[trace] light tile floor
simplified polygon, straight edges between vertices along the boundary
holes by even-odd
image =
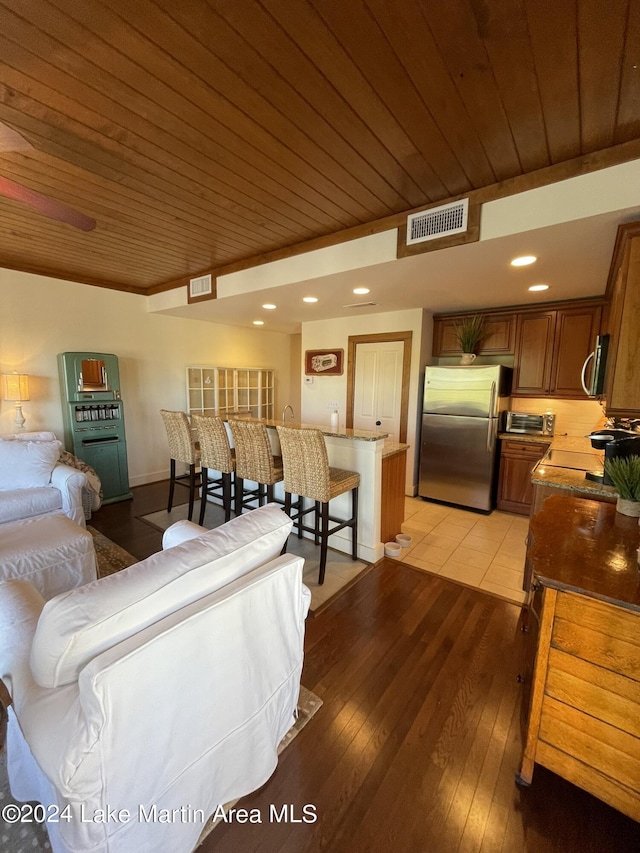
[[[427,502],[419,498],[405,498],[405,519],[401,530],[413,538],[410,546],[402,549],[398,560],[411,566],[488,592],[521,605],[526,597],[522,586],[529,519],[497,510],[487,515]]]

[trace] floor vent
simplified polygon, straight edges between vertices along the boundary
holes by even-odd
[[[190,279],[189,288],[189,294],[191,298],[194,298],[212,294],[212,275],[210,274]]]
[[[465,232],[467,228],[469,198],[464,199],[417,213],[409,215],[407,219],[407,245],[413,244]]]
[[[357,308],[370,307],[379,304],[373,301],[369,301],[367,302],[363,302],[348,304],[341,306],[344,308]]]

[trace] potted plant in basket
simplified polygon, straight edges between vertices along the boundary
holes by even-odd
[[[455,324],[455,332],[457,340],[462,350],[461,364],[472,364],[476,357],[475,351],[481,341],[487,336],[488,330],[484,318],[480,315],[476,315],[463,318],[460,322]]]
[[[635,517],[640,517],[640,455],[631,455],[626,457],[617,457],[605,460],[604,468],[606,473],[612,482],[619,496],[615,509],[622,514]]]

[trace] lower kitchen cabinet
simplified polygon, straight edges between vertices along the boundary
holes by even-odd
[[[525,515],[529,515],[534,495],[534,488],[531,482],[531,475],[534,467],[547,451],[549,444],[512,440],[502,440],[500,457],[499,480],[497,502],[498,509]]]

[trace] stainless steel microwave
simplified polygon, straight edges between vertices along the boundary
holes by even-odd
[[[599,397],[603,395],[607,359],[609,342],[609,334],[598,336],[595,348],[593,352],[589,354],[583,365],[581,379],[583,388],[588,397]],[[589,363],[593,358],[593,367],[590,378],[587,382],[586,375]]]
[[[537,414],[508,411],[506,415],[505,431],[509,433],[538,435],[551,437],[554,433],[555,421],[555,415],[551,413]]]

